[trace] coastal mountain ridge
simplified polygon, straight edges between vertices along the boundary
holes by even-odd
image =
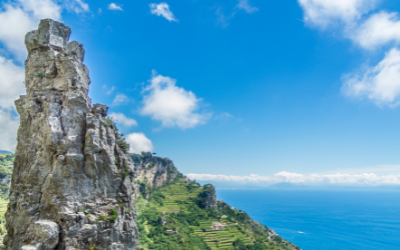
[[[215,189],[211,184],[201,185],[189,179],[180,173],[169,158],[155,157],[149,152],[140,154],[130,154],[134,167],[135,182],[140,190],[134,201],[136,209],[139,235],[139,242],[138,249],[257,249],[296,250],[300,248],[283,239],[272,230],[254,221],[243,211],[235,209],[223,201],[217,199]],[[11,165],[14,160],[14,155],[10,154],[0,158],[0,172],[5,174],[0,179],[1,196],[0,205],[0,240],[6,235],[4,214],[8,203],[10,175],[12,171]],[[90,211],[82,211],[87,217],[91,216]]]
[[[234,208],[222,200],[217,200],[216,192],[214,186],[210,184],[201,185],[186,177],[176,169],[172,161],[168,158],[155,157],[150,153],[142,153],[141,155],[131,154],[135,167],[136,182],[139,186],[140,192],[135,200],[137,212],[137,223],[139,231],[139,249],[220,249],[261,250],[265,249],[286,250],[299,250],[299,247],[283,239],[271,229],[253,220],[243,211]]]
[[[68,42],[71,31],[68,26],[50,19],[40,20],[38,29],[27,34],[25,38],[28,56],[25,62],[25,83],[28,93],[15,102],[20,117],[16,153],[0,156],[2,202],[0,202],[0,228],[5,250],[72,250],[185,249],[257,249],[296,250],[300,248],[283,239],[272,230],[254,221],[243,211],[238,210],[217,199],[214,186],[207,184],[202,186],[181,174],[170,159],[155,157],[150,153],[128,154],[129,146],[113,121],[108,116],[108,107],[100,104],[92,105],[88,93],[90,81],[87,68],[83,63],[85,51],[82,45],[75,41]]]

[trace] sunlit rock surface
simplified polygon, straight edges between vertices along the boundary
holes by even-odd
[[[69,27],[61,23],[47,19],[40,22],[38,30],[30,32],[26,35],[25,43],[29,54],[25,62],[26,73],[25,80],[27,94],[16,101],[17,110],[20,115],[20,127],[18,133],[18,143],[10,191],[10,201],[6,215],[6,225],[8,232],[4,240],[5,247],[10,250],[31,249],[43,250],[52,249],[114,249],[136,249],[138,239],[135,210],[133,200],[136,195],[136,186],[134,182],[134,167],[130,156],[117,145],[123,139],[106,120],[107,107],[103,105],[92,105],[88,95],[88,90],[90,81],[87,68],[82,62],[85,53],[82,45],[74,41],[68,42],[71,31]]]

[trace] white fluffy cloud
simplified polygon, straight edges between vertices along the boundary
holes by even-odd
[[[396,106],[400,104],[399,100],[400,94],[400,51],[395,48],[386,54],[385,58],[374,67],[368,67],[358,73],[354,73],[346,76],[344,81],[343,92],[349,96],[361,97],[365,96],[379,105],[385,105]]]
[[[397,45],[400,41],[400,24],[399,13],[393,12],[381,11],[377,13],[368,13],[376,7],[377,0],[297,0],[304,11],[304,18],[305,22],[320,28],[325,28],[329,26],[336,27],[343,36],[350,39],[361,48],[370,50],[379,48],[384,45],[391,44]],[[362,67],[354,72],[343,76],[343,85],[342,90],[347,96],[356,97],[366,97],[377,105],[382,106],[387,105],[393,107],[399,105],[400,91],[400,51],[396,48],[392,48],[385,56],[383,60],[375,66],[366,67]]]
[[[230,182],[253,183],[258,183],[262,182],[270,184],[283,183],[303,183],[342,184],[357,184],[380,185],[400,185],[400,174],[396,175],[392,174],[380,176],[373,173],[351,174],[329,174],[325,175],[317,174],[306,175],[284,171],[273,175],[264,176],[254,175],[254,174],[246,176],[223,175],[201,174],[187,174],[188,177],[200,181],[217,181]]]
[[[18,117],[17,117],[10,112],[5,111],[1,109],[0,110],[0,139],[1,137],[0,144],[0,149],[3,150],[8,150],[13,152],[15,151],[16,141],[16,136],[19,125],[19,121]]]
[[[21,60],[25,57],[26,53],[24,42],[24,38],[27,32],[37,28],[38,21],[40,20],[41,16],[39,11],[43,10],[47,15],[48,9],[52,9],[53,5],[43,6],[39,5],[37,9],[32,9],[31,2],[27,1],[25,5],[20,4],[22,3],[8,4],[3,4],[4,11],[0,12],[0,39],[1,43],[5,45],[8,50],[12,53],[16,55],[19,60]],[[50,15],[50,17],[55,19],[59,19],[60,12],[58,7],[56,7],[53,14]]]
[[[61,16],[62,7],[55,2],[51,0],[19,0],[20,6],[26,13],[30,13],[33,17],[37,19],[48,18],[58,20],[62,17]]]
[[[110,3],[108,6],[108,9],[113,10],[117,10],[122,11],[123,10],[122,7],[114,3]]]
[[[239,2],[237,6],[235,6],[239,9],[242,9],[246,11],[248,13],[252,13],[258,11],[258,8],[256,7],[250,6],[249,2],[248,1],[250,0],[239,0]]]
[[[125,96],[127,95],[121,94],[117,94],[112,103],[112,106],[116,106],[125,105],[129,103],[130,101],[129,97]]]
[[[143,101],[144,105],[141,111],[141,114],[151,116],[153,120],[162,121],[162,126],[167,127],[172,127],[177,126],[183,129],[194,127],[200,124],[205,123],[208,118],[207,115],[196,113],[196,111],[199,107],[199,103],[201,100],[197,98],[193,92],[184,89],[176,86],[176,80],[168,77],[157,74],[153,71],[153,75],[149,85],[145,88]]]
[[[355,43],[366,49],[372,49],[392,41],[400,42],[400,21],[397,12],[391,12],[383,11],[376,13],[370,13],[376,6],[377,0],[338,0],[334,1],[328,0],[297,0],[304,11],[304,21],[309,24],[313,25],[320,28],[324,28],[331,26],[337,27],[344,37],[352,39]]]
[[[126,140],[127,142],[130,146],[129,152],[132,153],[150,152],[153,151],[153,145],[150,139],[149,139],[142,133],[131,133],[126,136]]]
[[[348,24],[360,18],[364,14],[373,9],[377,1],[375,0],[309,0],[298,0],[298,1],[304,12],[304,21],[309,24],[324,28],[332,24],[336,24],[338,22],[343,22]]]
[[[126,117],[123,113],[110,113],[110,115],[108,116],[112,117],[112,119],[116,121],[116,123],[120,124],[126,127],[130,127],[139,125],[138,124],[137,121],[131,118]]]
[[[394,42],[398,43],[400,40],[400,22],[398,13],[389,13],[385,11],[382,11],[371,16],[356,29],[349,34],[352,40],[364,48],[369,49],[373,49],[382,45],[384,45],[390,42]]]
[[[18,97],[19,95],[24,94],[25,88],[23,84],[24,78],[24,69],[21,67],[15,65],[12,61],[0,56],[0,102],[0,149],[14,151],[15,151],[17,130],[19,126],[19,120],[15,113],[15,109],[14,102]]]
[[[0,89],[1,87],[0,96],[0,108],[9,110],[14,108],[14,101],[20,96],[18,95],[24,94],[25,90],[24,81],[25,74],[23,68],[15,65],[12,61],[0,56]]]
[[[149,5],[151,10],[151,13],[156,15],[158,16],[162,16],[168,20],[171,21],[178,21],[174,16],[174,14],[170,11],[169,6],[167,3],[163,3],[157,4],[153,3]]]

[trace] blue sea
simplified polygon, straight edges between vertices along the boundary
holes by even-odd
[[[305,250],[377,250],[400,249],[400,191],[322,191],[300,190],[217,190],[217,198],[223,200],[233,207],[245,211],[255,220],[273,229],[285,239],[292,242]]]

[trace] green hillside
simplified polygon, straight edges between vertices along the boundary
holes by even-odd
[[[10,177],[12,173],[13,167],[13,163],[15,156],[14,154],[7,154],[5,155],[0,155],[0,198],[3,199],[8,199],[8,193],[9,187],[8,182],[10,181]]]
[[[218,202],[218,211],[201,208],[201,194],[204,188],[192,181],[185,183],[184,179],[180,176],[174,181],[170,183],[152,191],[147,201],[142,196],[136,199],[137,208],[140,245],[140,249],[172,249],[221,249],[260,250],[267,249],[284,250],[301,249],[296,246],[286,241],[279,236],[270,236],[268,228],[254,221],[243,211],[237,210],[222,202]],[[211,227],[213,223],[220,223],[226,227],[221,230],[215,230]]]
[[[214,189],[212,185],[201,186],[195,182],[186,180],[183,175],[179,173],[173,165],[169,166],[165,165],[165,175],[177,177],[168,179],[165,184],[157,189],[153,189],[151,184],[144,180],[137,179],[136,182],[140,188],[141,194],[135,201],[137,213],[137,221],[140,242],[139,249],[178,250],[212,250],[217,249],[262,250],[272,249],[277,250],[299,250],[300,248],[274,234],[266,227],[254,221],[243,211],[237,210],[222,202],[217,202],[218,210],[204,208],[205,194],[213,193]],[[4,215],[6,211],[8,202],[8,192],[9,186],[0,184],[0,242],[6,234]],[[12,172],[14,155],[0,155],[0,180],[6,180]],[[143,154],[139,160],[136,154],[131,156],[137,160],[136,164],[144,163],[145,171],[151,171],[157,161],[165,162],[164,158],[153,157],[149,154]],[[212,225],[218,223],[224,227],[220,230],[215,230]],[[157,171],[156,175],[163,174]]]
[[[12,172],[13,168],[13,163],[15,156],[14,154],[0,154],[0,249],[1,249],[4,236],[6,235],[5,220],[5,213],[7,209],[8,201],[9,203],[8,196],[9,186],[7,182],[10,180],[10,176]],[[4,180],[7,179],[8,181]],[[0,153],[2,152],[1,150]]]

